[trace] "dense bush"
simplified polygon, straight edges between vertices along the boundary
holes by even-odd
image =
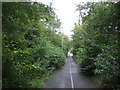
[[[61,50],[62,46],[60,45],[61,41],[57,41],[57,38],[62,38],[60,33],[58,35],[56,30],[60,27],[60,22],[57,18],[52,7],[41,3],[32,2],[34,3],[28,2],[4,2],[2,5],[2,20],[3,30],[2,37],[3,46],[2,44],[3,50],[3,55],[2,59],[3,71],[2,73],[3,77],[3,88],[13,88],[34,87],[32,81],[39,80],[44,80],[40,83],[44,83],[43,82],[46,77],[47,76],[52,73],[52,71],[60,67],[64,64],[65,58],[65,54],[63,50]],[[68,48],[64,48],[67,53]],[[54,39],[54,43],[52,42],[52,38]],[[64,45],[67,47],[68,43]],[[66,43],[69,41],[67,37],[67,41]],[[41,87],[39,86],[34,86],[37,87]],[[51,32],[51,34],[49,33],[47,32]]]
[[[49,67],[55,67],[53,68],[57,69],[64,64],[65,59],[65,55],[61,49],[52,45],[49,44],[49,48],[47,53],[45,57],[47,61],[48,60],[49,61],[48,66]],[[59,52],[58,53],[58,51],[59,51]]]
[[[76,25],[74,30],[73,41],[73,50],[74,57],[77,62],[79,65],[81,70],[85,73],[89,75],[94,75],[102,81],[107,86],[111,88],[120,88],[120,79],[119,81],[120,75],[120,66],[118,50],[119,50],[118,44],[119,32],[119,25],[120,19],[118,19],[118,16],[120,12],[118,9],[120,5],[120,3],[119,2],[115,3],[111,2],[100,2],[96,3],[87,3],[83,5],[78,5],[78,9],[82,18],[82,24],[80,25]],[[87,11],[83,13],[83,10],[85,10]]]

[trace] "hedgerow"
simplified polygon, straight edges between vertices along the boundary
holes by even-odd
[[[97,77],[106,87],[113,88],[120,88],[120,79],[119,81],[120,75],[120,71],[119,52],[119,24],[120,20],[118,17],[120,12],[118,9],[120,5],[120,2],[115,3],[113,2],[100,2],[96,3],[87,3],[83,5],[78,5],[78,11],[80,11],[80,14],[82,18],[82,24],[80,25],[76,25],[74,30],[73,41],[73,49],[74,59],[76,60],[80,67],[81,71],[83,71],[85,74]],[[83,10],[85,10],[87,11],[83,13]]]
[[[2,66],[3,74],[2,72],[3,82],[3,88],[26,88],[33,87],[31,88],[38,87],[43,87],[45,80],[52,74],[53,70],[57,69],[63,65],[65,60],[66,55],[65,54],[63,50],[62,51],[61,41],[55,43],[57,41],[57,37],[62,39],[61,35],[63,35],[55,33],[59,31],[55,30],[60,27],[60,21],[55,14],[53,9],[51,6],[42,4],[43,3],[29,2],[3,2],[2,7],[2,27],[3,25],[2,41],[3,45],[2,46],[3,51],[2,62]],[[63,41],[68,40],[65,42],[69,42],[68,38],[67,38]],[[52,41],[52,37],[54,40],[54,44]],[[68,48],[64,48],[64,50],[67,50]],[[41,83],[38,82],[39,79]],[[51,32],[51,34],[49,33],[47,32]],[[66,44],[64,45],[67,47]]]

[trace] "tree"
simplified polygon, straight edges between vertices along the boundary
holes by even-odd
[[[60,23],[55,14],[53,9],[50,6],[35,2],[3,2],[2,7],[2,12],[3,10],[2,17],[3,33],[2,37],[3,45],[2,44],[3,50],[3,55],[2,59],[3,59],[2,63],[3,67],[3,88],[21,88],[32,87],[36,87],[35,83],[33,82],[37,79],[39,79],[42,83],[38,86],[37,87],[42,87],[43,83],[46,79],[52,72],[52,71],[61,67],[64,63],[65,59],[65,55],[64,51],[60,49],[62,47],[59,45],[60,41],[59,40],[58,42],[56,37],[60,37],[61,36],[57,34],[55,30],[57,28],[59,28],[60,24],[58,23]],[[52,25],[50,27],[46,26],[48,25]],[[54,42],[51,41],[54,39]]]
[[[78,9],[82,16],[82,25],[76,25],[75,30],[74,28],[73,43],[73,51],[74,57],[77,61],[79,65],[81,70],[85,73],[89,75],[94,75],[100,79],[106,86],[113,88],[119,88],[120,86],[118,78],[119,78],[119,68],[118,51],[118,26],[119,28],[118,21],[119,21],[118,16],[119,15],[118,7],[119,2],[116,3],[112,2],[99,2],[97,3],[87,3],[83,5],[85,6],[78,5]],[[86,11],[85,13],[81,11]]]

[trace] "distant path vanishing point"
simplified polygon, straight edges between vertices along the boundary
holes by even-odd
[[[67,56],[69,57],[67,58],[64,66],[59,70],[55,71],[50,79],[45,83],[45,87],[43,88],[99,88],[96,84],[95,82],[91,81],[89,77],[87,77],[81,73],[75,62],[73,60],[71,56]]]

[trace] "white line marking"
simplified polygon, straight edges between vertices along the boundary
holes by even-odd
[[[69,62],[70,72],[70,76],[72,88],[74,90],[74,86],[72,74],[71,67],[70,59],[69,58]]]

